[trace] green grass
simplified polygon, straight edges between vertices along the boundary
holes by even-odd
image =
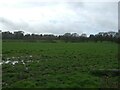
[[[2,49],[3,56],[3,60],[6,61],[8,57],[9,59],[10,57],[10,61],[19,61],[19,63],[12,65],[11,63],[5,64],[2,65],[3,75],[3,86],[4,88],[15,87],[32,88],[30,87],[41,88],[72,88],[76,87],[85,88],[96,88],[103,87],[103,83],[105,83],[104,78],[104,76],[99,76],[91,74],[90,70],[99,69],[118,69],[118,45],[114,43],[107,42],[99,43],[90,42],[78,43],[66,43],[62,42],[54,43],[32,42],[25,42],[19,41],[21,42],[15,41],[16,42],[10,41],[6,41],[8,42],[3,42]],[[117,80],[118,76],[110,76],[107,80],[112,83],[108,83],[104,84],[104,87],[117,87],[117,85],[115,85],[119,82]],[[21,63],[21,59],[22,60],[26,63],[25,65]],[[32,62],[28,62],[26,61],[31,61]],[[32,55],[32,57],[28,56]]]

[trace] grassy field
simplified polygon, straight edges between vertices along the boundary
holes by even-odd
[[[96,43],[92,42],[76,43],[66,43],[62,42],[54,43],[32,42],[12,41],[6,41],[8,42],[3,42],[2,47],[3,59],[2,57],[3,63],[2,62],[3,77],[2,75],[3,83],[3,88],[73,88],[77,87],[82,88],[100,88],[98,87],[105,88],[112,88],[110,87],[116,88],[118,85],[118,76],[114,75],[113,76],[110,71],[109,75],[107,72],[101,73],[100,74],[99,69],[105,69],[103,70],[112,69],[118,69],[118,48],[117,44],[108,42],[99,43],[101,42]],[[108,75],[105,74],[107,73]]]

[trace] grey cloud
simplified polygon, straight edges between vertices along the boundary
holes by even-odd
[[[71,8],[77,9],[78,8],[84,7],[84,2],[67,2],[67,4],[69,4]]]
[[[20,27],[11,21],[7,19],[0,17],[0,23],[5,26],[7,27],[5,28],[11,29],[9,30],[14,29],[16,29],[14,30],[19,29],[20,29]]]
[[[113,30],[117,31],[117,3],[95,3],[77,2],[70,2],[58,3],[34,2],[25,2],[22,4],[21,2],[20,7],[22,7],[24,9],[26,7],[31,7],[29,8],[35,7],[39,7],[39,8],[43,6],[53,6],[58,4],[62,4],[66,5],[67,8],[73,11],[76,15],[75,17],[71,17],[67,16],[63,18],[53,18],[50,20],[44,23],[41,23],[39,22],[35,24],[32,24],[31,22],[27,22],[29,23],[23,21],[18,23],[11,20],[9,20],[5,18],[0,18],[0,23],[9,30],[19,30],[21,29],[27,32],[36,33],[47,33],[60,34],[64,34],[66,32],[76,32],[80,34],[83,32],[87,33],[87,34],[100,32],[101,31],[106,31]]]
[[[120,2],[119,0],[118,7],[118,29],[120,29]]]
[[[20,23],[14,22],[6,18],[2,17],[0,17],[0,24],[5,27],[6,30],[19,30],[23,29],[27,27],[29,27],[27,23],[23,22],[18,22]]]
[[[32,1],[28,1],[26,2],[22,2],[16,6],[23,8],[29,8],[38,7],[42,7],[40,8],[47,6],[52,6],[62,4],[62,2],[43,2],[35,1],[37,2]]]

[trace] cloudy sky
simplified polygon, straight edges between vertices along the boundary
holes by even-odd
[[[46,33],[59,34],[63,34],[67,32],[73,33],[74,32],[81,34],[82,33],[91,34],[95,34],[99,32],[113,31],[117,31],[118,29],[118,0],[104,0],[100,2],[98,2],[98,0],[73,0],[74,1],[66,0],[20,0],[0,0],[0,30],[5,31],[16,31],[21,30],[26,32],[24,33]]]

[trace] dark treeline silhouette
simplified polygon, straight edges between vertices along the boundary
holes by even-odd
[[[55,42],[57,40],[62,40],[66,42],[86,42],[91,41],[96,42],[101,41],[99,42],[108,41],[119,43],[120,43],[120,30],[117,31],[119,32],[108,31],[110,32],[99,32],[99,33],[94,35],[92,34],[88,35],[90,36],[88,38],[87,35],[84,33],[80,35],[76,33],[66,33],[63,35],[55,36],[57,35],[49,34],[24,34],[24,32],[22,31],[16,31],[13,33],[9,31],[3,32],[2,33],[2,39],[5,40],[9,40],[7,39],[14,40],[23,40],[30,41],[43,40],[51,42]]]

